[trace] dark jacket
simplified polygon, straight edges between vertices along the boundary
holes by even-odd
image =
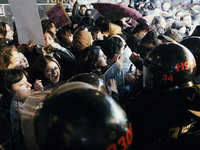
[[[134,52],[138,53],[138,48],[140,44],[142,38],[138,36],[136,36],[136,37],[131,35],[130,37],[129,35],[126,41],[127,45],[128,45],[132,52]]]
[[[187,110],[188,109],[196,110],[200,110],[200,89],[196,86],[192,86],[194,87],[178,89],[171,92],[159,91],[144,90],[140,93],[133,99],[128,102],[126,106],[126,111],[129,119],[132,123],[134,142],[133,147],[140,150],[148,150],[162,142],[167,143],[169,139],[174,138],[172,135],[177,134],[175,138],[177,138],[180,140],[179,137],[184,136],[180,134],[178,129],[182,129],[183,126],[186,126],[193,122],[192,121],[200,119],[198,117]],[[185,143],[181,143],[184,149]],[[180,147],[175,150],[182,150]],[[190,150],[190,148],[186,149]]]
[[[63,73],[64,80],[65,78],[66,80],[70,78],[73,74],[73,71],[77,61],[74,57],[74,59],[62,51],[58,50],[56,51],[55,51],[53,56],[54,56],[61,66]]]

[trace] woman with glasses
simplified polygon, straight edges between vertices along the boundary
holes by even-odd
[[[32,84],[36,80],[38,81],[37,84],[33,84],[34,88],[37,90],[43,90],[50,87],[57,86],[55,85],[57,82],[58,84],[61,79],[61,69],[60,65],[57,60],[53,57],[47,55],[45,56],[39,56],[31,67],[30,66],[29,73],[29,80]]]
[[[63,75],[66,79],[71,77],[72,75],[72,71],[76,63],[76,58],[73,54],[72,52],[71,52],[67,49],[63,47],[58,43],[55,40],[55,38],[52,32],[48,31],[44,33],[44,37],[45,45],[43,53],[47,53],[45,54],[50,55],[56,58],[60,65],[63,69]]]

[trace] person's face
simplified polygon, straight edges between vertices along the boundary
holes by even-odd
[[[27,58],[22,54],[24,53],[19,52],[20,60],[21,58],[20,63],[20,68],[23,68],[21,69],[25,68],[24,69],[30,67],[29,66],[29,64]]]
[[[147,31],[145,30],[143,30],[139,32],[138,35],[139,36],[142,38],[147,34]]]
[[[165,3],[162,5],[163,11],[168,11],[171,5],[169,4],[171,3]]]
[[[43,36],[44,38],[45,46],[48,46],[54,43],[54,40],[52,36],[47,32],[45,32]]]
[[[19,52],[13,50],[11,53],[10,59],[10,63],[8,67],[8,69],[19,68],[20,68],[21,59],[19,55]]]
[[[73,33],[72,35],[70,30],[68,30],[65,35],[66,35],[66,38],[69,39],[70,42],[74,41],[73,40]]]
[[[54,23],[52,23],[52,28],[51,26],[50,31],[56,35],[56,27]]]
[[[97,40],[104,40],[104,35],[99,31],[97,35]]]
[[[72,12],[67,12],[68,16],[71,17],[72,16]]]
[[[86,7],[81,7],[80,10],[80,14],[85,15],[85,13],[87,9]]]
[[[191,16],[187,15],[189,16],[185,16],[183,19],[184,22],[186,27],[191,27],[192,23],[192,21]]]
[[[172,18],[168,19],[167,18],[166,22],[172,24],[175,20]]]
[[[12,88],[16,93],[18,99],[24,99],[28,97],[31,93],[31,86],[32,86],[27,80],[26,76],[24,74],[23,77],[19,82],[12,84]]]
[[[47,65],[45,69],[45,78],[49,79],[52,83],[58,83],[60,79],[60,68],[59,67],[54,61],[50,61]]]
[[[6,24],[6,32],[7,30],[6,39],[9,40],[13,40],[13,36],[14,32],[13,32],[8,24]]]
[[[102,50],[100,50],[99,53],[98,59],[95,63],[95,65],[98,69],[99,68],[107,66],[107,58],[104,54]]]

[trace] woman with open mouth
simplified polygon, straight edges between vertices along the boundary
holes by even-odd
[[[62,77],[61,76],[61,68],[57,60],[53,57],[47,55],[45,56],[39,56],[31,67],[30,66],[29,73],[29,81],[34,84],[33,85],[36,91],[37,90],[42,90],[57,86],[56,82],[58,84]],[[36,81],[38,82],[35,82]]]

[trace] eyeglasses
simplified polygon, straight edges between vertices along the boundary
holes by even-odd
[[[56,67],[54,68],[49,68],[49,69],[44,72],[46,72],[50,73],[55,71],[59,69],[60,68]]]

